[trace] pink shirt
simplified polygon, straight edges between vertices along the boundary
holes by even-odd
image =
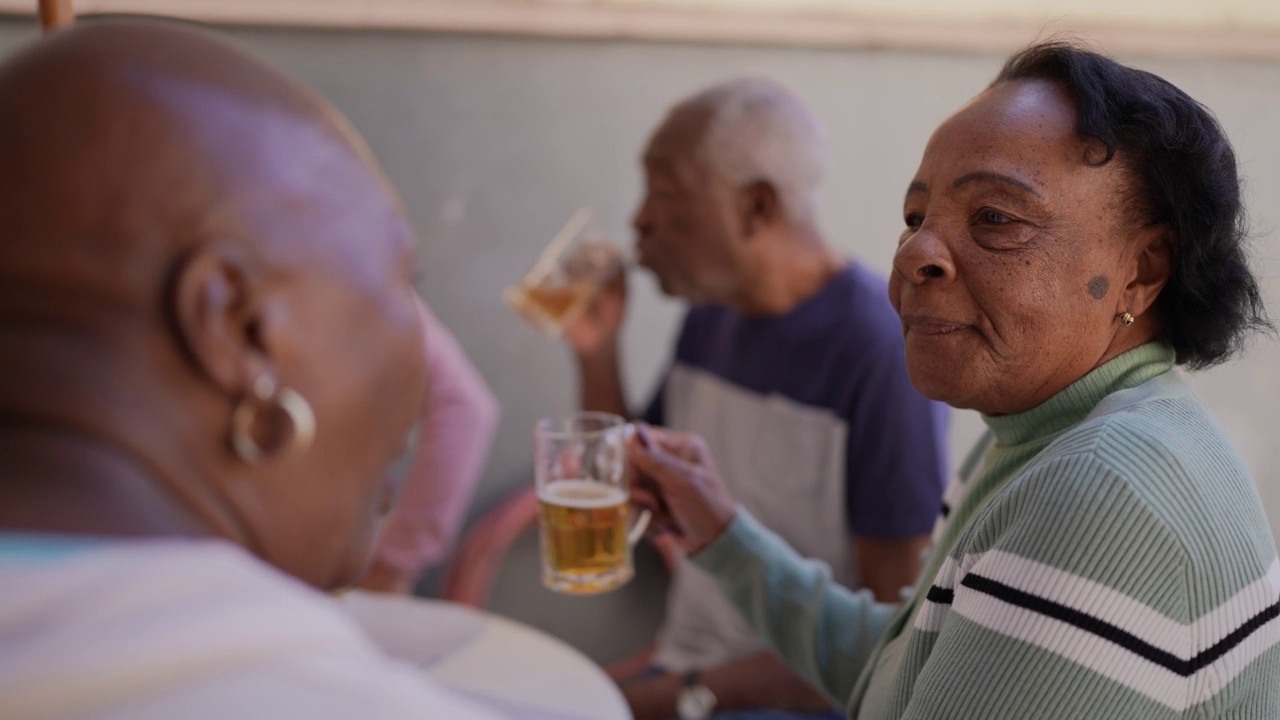
[[[450,331],[424,306],[425,339],[428,383],[419,442],[398,507],[384,522],[374,556],[374,561],[394,568],[407,576],[416,576],[444,558],[451,549],[485,463],[500,414],[499,404]]]

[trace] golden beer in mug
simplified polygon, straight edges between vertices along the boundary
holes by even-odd
[[[539,422],[536,432],[535,468],[540,525],[539,529],[543,584],[553,590],[570,594],[595,594],[621,587],[634,576],[632,549],[648,521],[647,512],[641,514],[634,527],[630,527],[630,509],[625,468],[626,443],[630,429],[621,417],[604,413],[582,413],[565,418],[550,418]]]
[[[505,301],[532,325],[549,333],[554,329],[561,328],[582,309],[593,296],[597,289],[595,285],[585,282],[579,282],[557,287],[538,286],[528,287],[520,285],[507,289],[504,294]]]
[[[626,493],[601,483],[578,479],[555,481],[538,492],[543,552],[553,577],[574,579],[571,592],[598,592],[626,582],[634,574],[627,553],[628,517],[628,499]]]

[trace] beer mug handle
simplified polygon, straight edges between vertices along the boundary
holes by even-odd
[[[642,509],[627,536],[627,543],[629,547],[634,547],[644,535],[652,518],[652,514],[650,510],[646,509]],[[627,423],[624,427],[624,434],[625,442],[629,444],[636,432],[634,423]]]
[[[628,533],[627,540],[628,546],[633,547],[644,535],[651,520],[652,514],[650,510],[642,508],[634,524]]]

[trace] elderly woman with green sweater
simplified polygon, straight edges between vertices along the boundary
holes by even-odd
[[[648,480],[635,492],[699,565],[715,575],[744,615],[797,671],[847,706],[850,718],[1068,719],[1280,718],[1280,563],[1258,495],[1243,461],[1175,365],[1199,370],[1227,359],[1252,331],[1269,328],[1256,280],[1247,266],[1238,174],[1230,143],[1207,109],[1162,79],[1068,44],[1047,42],[1013,56],[993,84],[935,131],[907,191],[890,292],[905,332],[907,362],[913,384],[928,397],[981,412],[988,430],[948,493],[924,575],[903,603],[888,606],[834,584],[824,565],[803,559],[734,504],[698,438],[643,427],[632,449],[633,464]],[[683,716],[707,716],[738,701],[701,694]]]

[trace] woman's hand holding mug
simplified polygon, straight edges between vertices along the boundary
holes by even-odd
[[[635,479],[631,485],[632,502],[653,512],[650,533],[670,533],[684,552],[694,554],[706,547],[721,535],[736,516],[738,509],[720,477],[704,440],[696,435],[638,425],[628,452]]]

